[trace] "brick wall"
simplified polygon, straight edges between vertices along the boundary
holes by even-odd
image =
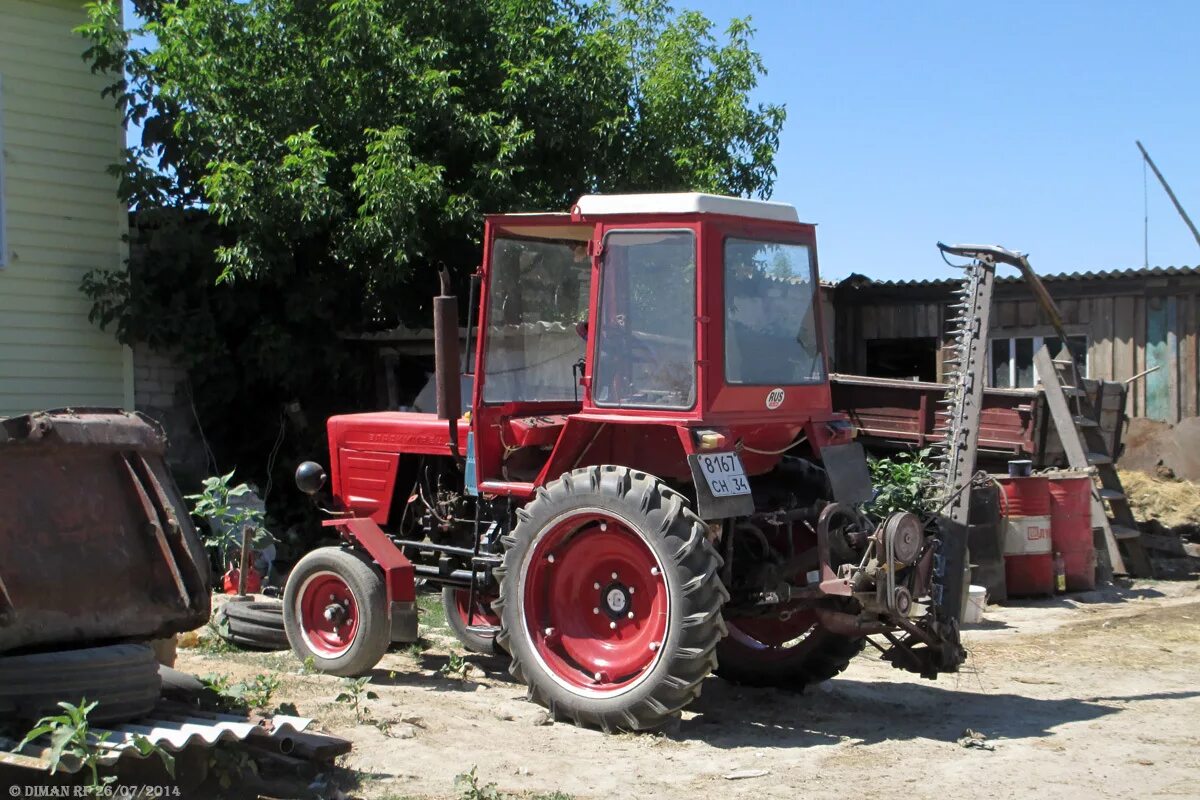
[[[133,348],[135,408],[158,421],[165,429],[169,443],[167,461],[184,491],[190,491],[209,471],[207,455],[192,412],[187,384],[187,373],[170,354],[155,351],[140,343]]]

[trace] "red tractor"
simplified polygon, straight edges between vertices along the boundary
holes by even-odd
[[[859,509],[872,495],[865,459],[845,419],[832,412],[818,289],[815,230],[785,204],[697,194],[583,196],[569,213],[504,214],[487,217],[482,265],[473,278],[466,358],[460,358],[457,303],[445,287],[435,303],[437,413],[383,412],[337,416],[328,420],[333,526],[345,544],[309,552],[292,571],[285,592],[286,631],[297,654],[332,674],[353,675],[370,671],[392,643],[416,640],[415,577],[440,587],[454,630],[468,648],[508,651],[512,673],[536,700],[560,717],[610,730],[659,727],[697,696],[709,672],[747,684],[800,686],[837,675],[875,633],[893,664],[931,676],[962,663],[957,631],[966,556],[962,506],[973,451],[968,427],[947,409],[949,469],[941,477],[948,513],[926,520],[905,512],[874,520]],[[308,461],[296,471],[299,486],[314,495],[327,480],[323,467]],[[967,303],[979,300],[991,273],[976,270],[963,293]],[[966,327],[964,363],[979,334]],[[470,411],[461,410],[462,385],[469,385]]]

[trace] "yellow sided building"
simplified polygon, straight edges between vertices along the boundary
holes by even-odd
[[[82,276],[91,269],[124,269],[127,210],[117,196],[117,180],[107,168],[121,160],[124,137],[121,112],[100,91],[108,82],[104,75],[94,75],[81,56],[88,43],[72,30],[87,20],[82,0],[0,0],[0,337],[0,418],[44,408],[97,406],[133,408],[134,395],[133,362],[130,351],[88,320],[89,302],[79,289]]]

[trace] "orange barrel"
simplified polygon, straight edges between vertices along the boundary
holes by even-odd
[[[1092,480],[1088,475],[1065,475],[1051,477],[1049,481],[1052,551],[1062,554],[1065,564],[1067,590],[1084,591],[1094,589],[1097,558],[1093,535],[1091,502]]]
[[[1001,511],[1005,518],[1004,553],[1007,592],[1011,596],[1051,595],[1054,591],[1054,571],[1051,532],[1049,480],[1043,476],[1029,477],[997,477],[1002,489]]]

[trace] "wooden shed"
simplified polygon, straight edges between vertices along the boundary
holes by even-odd
[[[1158,267],[1146,269],[1044,275],[1043,280],[1062,311],[1066,331],[1088,377],[1133,382],[1130,386],[1128,414],[1169,422],[1200,415],[1200,382],[1198,378],[1198,329],[1200,325],[1200,267]],[[941,382],[950,294],[959,283],[953,280],[882,282],[855,274],[831,288],[834,323],[833,367],[837,372]],[[989,385],[1004,388],[1033,387],[1037,381],[1032,355],[1044,342],[1057,352],[1058,339],[1026,283],[1017,276],[1000,275],[994,288],[988,358]]]

